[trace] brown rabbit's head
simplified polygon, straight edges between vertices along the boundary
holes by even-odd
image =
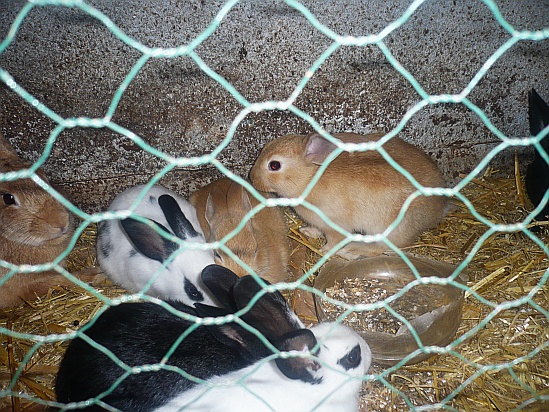
[[[306,187],[315,173],[318,169],[318,165],[308,158],[307,149],[310,137],[303,135],[286,135],[270,142],[265,145],[263,149],[251,170],[250,175],[250,179],[255,188],[260,191],[274,193],[282,197],[296,197],[300,195]]]
[[[255,188],[261,191],[273,193],[281,197],[296,197],[300,196],[312,179],[315,174],[326,159],[336,148],[334,144],[327,140],[319,134],[315,133],[310,135],[285,135],[266,144],[255,163],[250,173],[250,179]],[[344,141],[361,142],[357,135],[351,134],[335,134],[337,138],[345,137]],[[350,160],[356,163],[357,159],[344,154]],[[337,168],[336,163],[331,163],[330,170]],[[375,134],[376,139],[381,135]]]
[[[223,191],[220,187],[214,187],[208,196],[206,204],[205,217],[208,223],[210,230],[208,241],[216,241],[220,240],[235,229],[240,224],[242,219],[252,208],[248,194],[243,187],[232,181],[227,190]],[[256,256],[258,247],[251,221],[248,221],[242,228],[238,234],[226,242],[226,246],[243,261],[253,268]],[[234,272],[239,276],[243,276],[248,273],[241,266],[222,250],[218,250],[216,261]]]
[[[237,256],[263,278],[273,283],[284,280],[286,276],[286,268],[289,257],[289,248],[287,238],[288,228],[281,210],[277,208],[264,208],[251,219],[245,223],[240,232],[226,242],[226,246]],[[242,220],[249,211],[259,203],[244,187],[228,178],[223,178],[213,182],[194,193],[190,198],[190,202],[196,207],[197,215],[206,238],[208,242],[220,241],[239,226]],[[222,250],[218,250],[217,263],[230,269],[239,276],[244,276],[248,272]]]
[[[0,236],[5,244],[12,244],[11,248],[7,247],[3,249],[15,251],[18,247],[12,245],[19,244],[22,248],[21,253],[33,253],[30,249],[25,252],[23,248],[30,247],[45,246],[49,244],[56,245],[68,242],[68,239],[72,233],[72,224],[70,215],[66,208],[29,178],[0,182]],[[0,173],[13,172],[30,167],[27,163],[23,162],[4,137],[0,133]],[[39,170],[35,173],[43,180],[48,182],[47,177]]]

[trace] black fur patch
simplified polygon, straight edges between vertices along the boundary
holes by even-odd
[[[199,237],[200,235],[194,228],[191,223],[186,217],[176,200],[171,196],[166,194],[159,196],[158,203],[162,210],[169,225],[172,229],[175,235],[181,239],[185,240],[189,237]]]
[[[312,385],[318,385],[322,383],[323,381],[323,377],[315,378],[307,371],[308,372],[304,372],[298,379],[304,382],[308,383]]]
[[[358,343],[354,348],[349,351],[345,356],[338,360],[338,364],[342,366],[346,371],[357,368],[360,364],[362,360],[361,357],[361,349]]]
[[[121,223],[123,229],[136,250],[138,252],[142,254],[146,257],[157,261],[163,263],[178,247],[177,243],[167,240],[162,237],[151,227],[132,218],[127,218],[121,221]],[[168,234],[170,232],[163,226],[157,222],[152,221]]]
[[[98,226],[99,237],[101,246],[100,247],[100,253],[104,258],[108,258],[112,249],[112,244],[108,240],[111,229],[110,221],[102,221]]]
[[[160,407],[179,394],[195,386],[195,382],[187,379],[175,371],[162,369],[155,371],[131,374],[122,382],[117,382],[124,372],[116,362],[81,338],[72,339],[60,366],[55,389],[58,400],[63,403],[84,401],[108,392],[101,400],[117,410],[137,412],[150,411]],[[113,352],[123,362],[131,367],[159,362],[172,348],[173,343],[195,322],[185,320],[153,303],[123,303],[104,312],[85,333],[89,338]],[[271,353],[258,338],[250,333],[249,344],[261,345],[263,350],[258,354],[253,353],[251,358],[242,356],[241,352],[219,341],[210,331],[213,326],[200,326],[184,339],[167,361],[167,365],[179,367],[191,376],[206,380],[214,376],[223,375],[243,368]],[[195,311],[181,303],[167,301],[169,305],[185,313],[196,315]],[[104,409],[97,405],[89,405],[85,411],[99,411]]]
[[[203,295],[192,282],[185,278],[184,283],[184,288],[185,292],[190,299],[196,302],[201,302],[205,299]]]
[[[322,383],[322,377],[316,378],[313,375],[313,371],[317,371],[322,367],[318,361],[314,358],[306,357],[290,357],[288,358],[277,358],[275,361],[280,371],[289,379],[298,380],[314,385]],[[299,329],[286,333],[275,342],[275,347],[281,351],[301,350],[304,348],[313,348],[317,342],[313,333],[308,329]]]
[[[366,230],[360,229],[355,229],[357,228],[353,229],[352,233],[355,234],[365,235],[369,235],[370,234],[365,231]]]
[[[110,256],[111,244],[108,242],[102,242],[101,244],[100,251],[101,255],[105,258],[107,258]]]
[[[156,197],[152,195],[150,195],[148,199],[149,203],[154,204],[156,203]]]
[[[314,385],[321,384],[323,382],[323,378],[321,378],[313,379],[311,376],[311,378],[308,382]]]

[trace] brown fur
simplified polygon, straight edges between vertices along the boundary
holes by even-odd
[[[73,233],[73,224],[68,211],[59,203],[31,180],[27,178],[13,181],[0,182],[0,259],[16,265],[35,265],[51,262],[66,249]],[[16,273],[0,286],[0,307],[19,305],[24,300],[35,299],[37,295],[44,295],[54,285],[64,285],[72,283],[56,271],[36,273]],[[28,164],[22,161],[4,137],[0,133],[0,174],[28,168]],[[6,205],[3,199],[4,194],[13,194],[17,199],[18,205]],[[6,268],[0,267],[0,281],[10,271]],[[43,180],[47,180],[43,172],[39,169],[37,173]]]
[[[305,200],[319,208],[330,219],[346,231],[371,235],[382,233],[396,218],[407,197],[416,190],[408,180],[391,166],[377,151],[348,153],[343,151],[329,166]],[[270,142],[265,146],[249,174],[253,184],[258,190],[275,193],[279,196],[292,198],[299,197],[318,170],[321,163],[335,147],[318,135],[287,135]],[[446,198],[421,196],[412,202],[400,224],[388,235],[388,239],[400,248],[411,245],[423,231],[436,225],[444,216],[447,203]],[[396,162],[410,172],[419,183],[427,187],[445,187],[444,179],[433,161],[421,150],[395,137],[382,146]],[[328,243],[321,249],[326,253],[345,237],[330,227],[314,212],[303,206],[298,206],[294,210],[311,226],[303,230],[310,235],[324,234]],[[368,244],[352,242],[338,251],[340,255],[350,258],[380,254],[389,247],[382,242]],[[345,143],[360,143],[379,140],[384,134],[373,134],[365,136],[349,133],[332,135]],[[327,151],[307,153],[310,144],[315,138]],[[283,167],[278,171],[269,171],[268,164],[274,160],[279,161]]]
[[[287,278],[287,266],[289,258],[289,245],[287,235],[288,228],[280,208],[264,208],[243,226],[242,230],[226,243],[228,248],[259,275],[272,283],[283,281]],[[208,242],[220,241],[237,227],[252,207],[260,203],[240,185],[227,178],[224,178],[213,182],[197,191],[190,197],[190,201],[196,208],[199,221]],[[246,270],[221,250],[218,250],[219,257],[215,257],[218,263],[230,269],[239,276],[243,276],[247,274]]]

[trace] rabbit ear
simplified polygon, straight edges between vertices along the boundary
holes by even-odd
[[[233,207],[239,210],[243,209],[247,212],[251,210],[252,208],[249,197],[247,192],[243,186],[235,182],[231,182],[226,195],[227,203],[227,207],[229,208]]]
[[[234,322],[230,322],[222,325],[210,325],[206,326],[219,342],[237,351],[247,359],[254,360],[271,354],[264,344],[253,334]],[[199,303],[195,303],[195,307],[198,315],[202,317],[210,316],[211,317],[220,317],[228,315],[232,312],[222,308],[206,305]]]
[[[184,240],[190,237],[196,237],[200,235],[194,228],[189,220],[187,219],[176,200],[172,196],[165,194],[158,197],[158,203],[175,235],[181,239]]]
[[[204,304],[198,302],[194,304],[197,314],[201,317],[220,317],[224,316],[233,313],[224,308],[216,307]]]
[[[252,207],[248,193],[243,187],[241,197],[242,204],[245,210],[248,212],[252,209]]]
[[[303,324],[291,309],[285,299],[278,291],[265,294],[257,300],[251,309],[241,317],[245,322],[259,330],[271,343],[287,333],[303,328]],[[262,288],[252,276],[246,276],[239,279],[233,289],[233,293],[236,304],[239,309],[245,308]]]
[[[336,146],[327,140],[319,134],[313,134],[309,136],[305,151],[305,159],[317,165],[321,165],[327,157],[336,147]]]
[[[28,167],[28,164],[23,161],[18,155],[14,148],[4,136],[0,132],[0,171],[4,172],[17,171],[20,169]],[[43,180],[47,180],[44,175],[39,169],[37,172]]]
[[[321,367],[319,363],[310,357],[298,357],[280,358],[276,358],[276,363],[280,371],[287,377],[291,379],[298,379],[306,382],[315,383],[319,383],[318,379],[314,378],[312,372],[316,371]],[[284,336],[275,346],[281,351],[295,351],[307,353],[313,349],[317,342],[313,332],[308,329],[302,329],[290,333]]]
[[[205,213],[205,217],[206,221],[211,228],[212,225],[212,220],[215,213],[215,210],[213,202],[212,194],[211,191],[208,195],[206,204]]]
[[[227,204],[227,200],[225,192],[218,186],[216,186],[209,192],[206,204],[205,216],[206,220],[210,226],[214,226],[212,224],[215,212],[215,208],[214,205],[217,204],[221,210],[228,208]]]
[[[220,304],[232,313],[236,312],[238,310],[233,297],[233,288],[239,278],[234,272],[222,266],[213,264],[207,266],[202,270],[201,277],[203,283],[210,291]]]
[[[254,251],[254,255],[257,255],[259,246],[256,238],[255,234],[257,230],[254,226],[254,220],[250,220],[245,224],[249,229],[250,241],[250,245]],[[240,200],[242,206],[247,214],[252,208],[250,198],[248,192],[242,187]]]
[[[549,107],[547,104],[539,95],[533,88],[529,94],[529,113],[530,133],[532,136],[536,136],[543,129],[549,124]]]
[[[0,153],[1,157],[6,157],[9,153],[9,157],[15,157],[19,158],[15,150],[11,144],[10,144],[0,131]]]
[[[136,249],[142,254],[149,258],[163,263],[178,247],[177,243],[170,241],[166,239],[156,232],[156,230],[146,224],[143,223],[132,218],[128,218],[121,220],[121,225]],[[157,222],[152,221],[166,232],[170,232],[162,225]]]
[[[243,211],[242,216],[250,211],[252,207],[249,195],[245,188],[236,182],[232,182],[227,192],[227,206],[229,210]],[[254,254],[257,254],[258,245],[255,236],[254,219],[247,221],[245,225],[246,230],[248,231],[247,236],[251,236],[247,240],[250,250],[253,250]]]

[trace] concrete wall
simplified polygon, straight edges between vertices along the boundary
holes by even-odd
[[[52,6],[34,8],[23,22],[14,42],[0,56],[0,67],[10,73],[19,84],[62,117],[103,117],[120,83],[141,54],[114,37],[102,23],[76,9]],[[310,66],[331,43],[298,12],[281,1],[241,1],[229,13],[214,34],[196,49],[199,56],[252,102],[287,98]],[[201,71],[189,57],[150,60],[127,89],[113,118],[119,124],[132,130],[153,146],[174,155],[198,155],[211,151],[223,138],[242,106],[221,86]],[[482,1],[468,0],[426,1],[406,23],[384,41],[394,55],[429,94],[458,93],[467,85],[489,56],[509,38]],[[295,105],[312,116],[330,132],[391,130],[419,97],[412,87],[391,65],[376,46],[341,48],[322,65],[297,100]],[[86,212],[104,208],[115,193],[135,183],[147,181],[164,164],[142,151],[125,137],[104,129],[75,128],[62,132],[45,169]],[[549,40],[519,42],[497,62],[468,97],[485,112],[492,123],[510,137],[528,136],[526,94],[532,86],[549,101]],[[441,104],[424,108],[408,124],[400,136],[427,150],[437,161],[450,183],[459,180],[459,175],[471,170],[499,140],[463,105]],[[205,29],[224,3],[219,1],[143,0],[91,0],[87,2],[109,16],[126,34],[149,47],[171,47],[186,44]],[[287,132],[309,132],[313,128],[289,112],[271,111],[250,115],[239,125],[235,139],[218,159],[231,170],[245,177],[264,143]],[[340,34],[361,35],[376,33],[402,14],[409,3],[401,1],[302,1],[325,26]],[[0,128],[26,159],[37,159],[54,124],[0,82]],[[549,0],[497,1],[504,18],[517,29],[549,29]],[[185,195],[220,174],[212,166],[173,170],[161,182]],[[17,13],[26,3],[21,0],[0,1],[0,39],[4,38]],[[495,158],[491,165],[512,174],[513,150]],[[531,150],[520,150],[522,163],[527,163]]]

